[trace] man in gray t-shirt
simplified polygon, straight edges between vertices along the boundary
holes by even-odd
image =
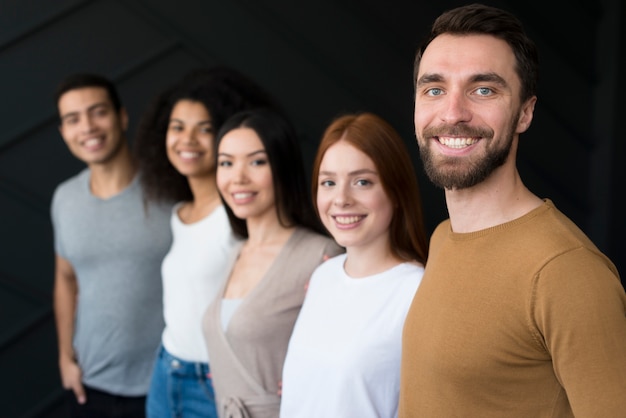
[[[139,176],[124,133],[128,124],[128,118],[112,82],[96,74],[76,74],[65,79],[58,87],[55,98],[60,118],[60,133],[72,154],[88,166],[82,172],[60,184],[54,192],[51,209],[56,259],[54,294],[54,306],[57,329],[61,379],[68,396],[71,417],[142,417],[145,413],[145,398],[149,385],[154,357],[163,330],[161,262],[171,244],[170,219],[171,205],[144,205]]]

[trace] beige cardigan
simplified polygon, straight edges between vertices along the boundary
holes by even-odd
[[[275,418],[279,417],[280,399],[278,393],[287,347],[292,330],[304,298],[306,286],[314,269],[323,261],[325,256],[331,257],[344,251],[333,240],[299,227],[289,239],[266,274],[255,288],[248,294],[234,313],[225,333],[222,327],[220,317],[221,305],[226,283],[222,286],[216,298],[207,309],[203,319],[203,329],[210,359],[210,366],[220,418]]]

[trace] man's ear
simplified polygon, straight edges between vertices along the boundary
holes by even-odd
[[[129,119],[128,114],[126,108],[122,107],[119,111],[119,115],[121,127],[123,132],[126,132],[128,128]]]
[[[516,133],[520,134],[526,131],[530,126],[533,118],[535,103],[536,105],[537,97],[533,96],[525,102],[521,108],[517,125],[516,129]]]

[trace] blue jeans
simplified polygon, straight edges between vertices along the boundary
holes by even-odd
[[[197,363],[184,361],[171,355],[162,345],[158,351],[146,404],[147,418],[217,418],[217,413],[210,371],[208,363]]]

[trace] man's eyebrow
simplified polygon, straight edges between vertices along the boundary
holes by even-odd
[[[497,84],[503,87],[509,86],[506,80],[496,73],[491,72],[489,73],[484,73],[478,74],[472,77],[472,82],[489,82]]]
[[[425,73],[418,79],[416,85],[419,86],[425,84],[436,82],[440,82],[443,80],[443,76],[439,74],[433,73]]]
[[[71,111],[73,112],[69,112],[60,116],[60,119],[63,120],[68,119],[66,118],[72,117],[78,114],[80,112],[76,111]]]
[[[496,73],[491,72],[487,73],[481,73],[473,75],[470,80],[474,83],[484,82],[488,82],[495,83],[503,87],[509,86],[506,80]],[[426,73],[417,80],[416,86],[419,86],[424,84],[440,82],[444,80],[444,78],[441,74],[433,73]]]
[[[98,102],[93,104],[87,108],[87,112],[91,111],[99,107],[108,107],[106,108],[112,107],[110,103],[106,102]],[[69,117],[76,116],[81,111],[72,111],[60,116],[61,120],[63,120]]]

